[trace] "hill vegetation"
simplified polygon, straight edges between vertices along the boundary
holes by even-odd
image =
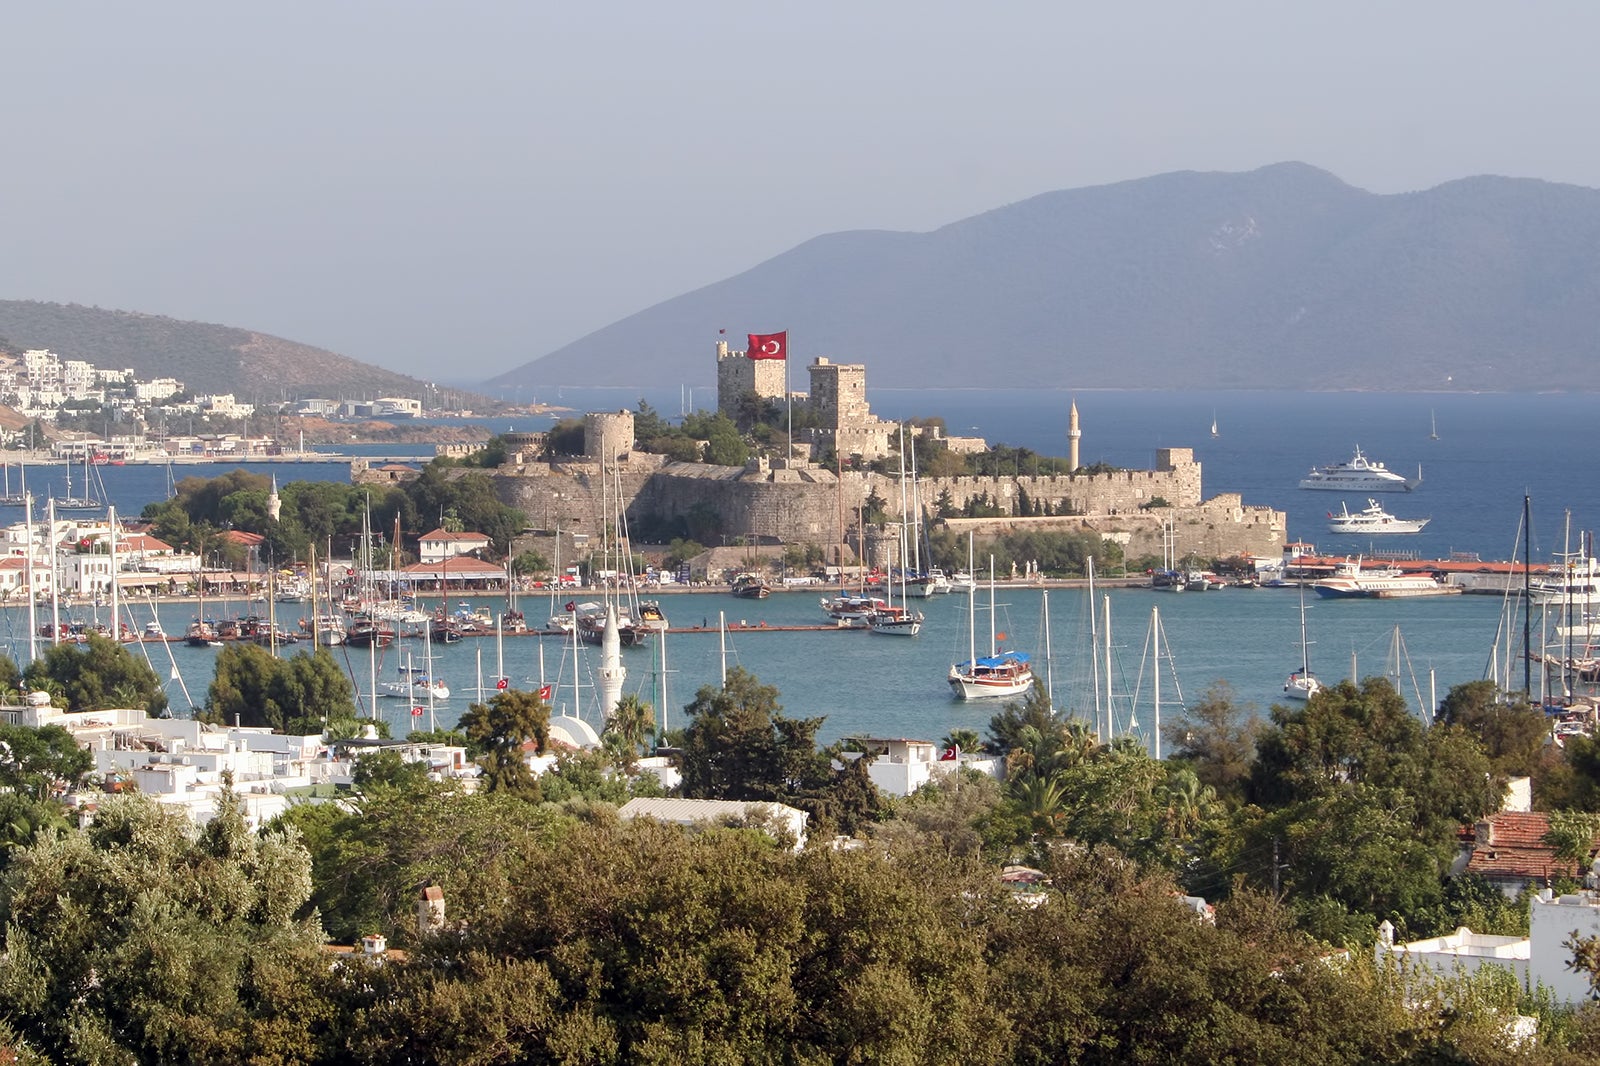
[[[381,395],[421,396],[425,383],[318,348],[245,329],[86,306],[25,301],[0,301],[0,349],[15,354],[30,348],[47,348],[66,359],[82,359],[104,369],[132,369],[141,380],[173,376],[194,393],[231,393],[249,402],[277,401],[313,395],[337,398],[369,398]]]
[[[715,377],[711,349],[717,333],[789,329],[793,358],[866,363],[871,381],[905,387],[1038,387],[1544,390],[1594,388],[1589,369],[1600,349],[1592,324],[1600,314],[1600,190],[1521,179],[1475,177],[1404,195],[1373,195],[1303,163],[1283,163],[1247,173],[1173,173],[1117,184],[1047,193],[924,233],[857,231],[820,236],[750,270],[639,312],[494,380],[496,385],[699,383]]]

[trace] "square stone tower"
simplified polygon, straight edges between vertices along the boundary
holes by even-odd
[[[746,352],[730,350],[727,341],[718,341],[716,346],[718,412],[730,418],[736,417],[740,400],[746,393],[753,393],[760,398],[782,401],[786,395],[786,359],[748,359]]]

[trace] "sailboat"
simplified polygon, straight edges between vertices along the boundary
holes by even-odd
[[[867,615],[867,626],[872,632],[887,635],[918,636],[924,620],[923,613],[910,611],[907,606],[907,525],[903,520],[900,525],[899,554],[900,601],[898,607],[894,603],[894,573],[890,573],[886,586],[887,602]],[[905,476],[904,447],[902,434],[900,487],[902,517],[907,512],[907,490]]]
[[[1174,697],[1169,703],[1175,703],[1181,710],[1184,705],[1170,646],[1166,639],[1165,632],[1160,620],[1158,607],[1153,605],[1144,654],[1141,659],[1140,673],[1130,706],[1129,731],[1138,731],[1137,711],[1144,679],[1144,666],[1149,663],[1152,686],[1151,708],[1154,718],[1150,735],[1153,758],[1161,760],[1162,660],[1166,659]]]
[[[20,492],[12,494],[9,483],[9,464],[4,464],[4,493],[0,497],[0,506],[23,506],[26,502],[25,465],[19,465],[20,487]]]
[[[1429,439],[1435,441],[1440,440],[1437,430],[1435,412],[1430,408],[1430,430]]]
[[[1320,691],[1322,687],[1309,668],[1309,662],[1304,585],[1300,586],[1300,638],[1302,661],[1300,668],[1290,674],[1283,687],[1284,698],[1303,701]]]
[[[1213,418],[1210,429],[1210,435],[1212,439],[1218,439],[1220,436],[1218,424],[1216,415],[1214,410]]]
[[[989,581],[990,603],[990,654],[980,659],[976,653],[975,603],[969,598],[969,660],[951,666],[947,678],[955,698],[963,700],[1016,697],[1028,692],[1034,681],[1028,655],[1018,652],[1000,650],[995,632],[994,565],[991,554]],[[969,570],[971,551],[971,538],[969,533]]]
[[[65,495],[53,499],[58,510],[92,510],[102,507],[102,501],[93,497],[90,470],[90,456],[87,450],[85,451],[84,497],[73,497],[71,473],[72,465],[70,461],[64,466],[66,486]]]

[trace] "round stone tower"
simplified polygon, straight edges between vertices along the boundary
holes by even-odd
[[[587,458],[610,463],[626,458],[632,450],[634,441],[634,414],[624,409],[614,413],[591,412],[585,415],[585,438],[584,453]]]

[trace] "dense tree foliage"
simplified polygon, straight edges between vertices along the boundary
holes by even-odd
[[[151,667],[121,644],[92,634],[84,644],[55,644],[29,665],[21,679],[21,684],[29,689],[46,691],[59,698],[71,712],[111,708],[141,708],[152,714],[158,714],[167,708],[167,696]]]
[[[279,657],[256,645],[235,643],[219,651],[203,717],[215,723],[261,727],[298,734],[322,733],[331,723],[352,721],[356,716],[352,683],[326,648]]]
[[[6,922],[6,952],[0,962],[0,994],[11,1026],[51,1058],[63,1062],[252,1061],[285,1063],[323,1059],[333,1050],[321,1042],[331,1007],[319,993],[328,972],[319,950],[323,935],[315,919],[297,917],[310,891],[310,857],[292,839],[275,833],[258,838],[247,831],[232,799],[226,797],[216,817],[197,838],[181,814],[140,797],[107,800],[89,830],[44,838],[15,854],[0,880],[0,907]]]
[[[499,502],[490,474],[443,457],[427,465],[418,479],[395,486],[367,486],[330,482],[293,482],[280,487],[281,515],[277,522],[267,516],[271,480],[241,469],[210,479],[186,478],[179,482],[174,498],[145,505],[142,516],[151,521],[155,537],[210,560],[219,555],[234,568],[307,559],[311,550],[350,556],[357,548],[367,514],[375,537],[383,542],[386,561],[397,517],[407,562],[417,561],[416,539],[445,523],[448,514],[463,527],[490,536],[495,552],[503,556],[524,524],[522,513]],[[259,534],[266,538],[255,560],[249,560],[243,547],[221,535],[231,529]]]
[[[525,745],[531,745],[536,753],[543,753],[549,742],[550,705],[536,693],[506,688],[484,703],[473,703],[461,717],[459,727],[468,739],[469,749],[479,756],[484,767],[484,785],[490,791],[506,791],[529,796],[537,796],[539,786],[526,761]]]

